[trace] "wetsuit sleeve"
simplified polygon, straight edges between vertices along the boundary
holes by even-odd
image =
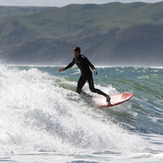
[[[92,70],[95,70],[95,68],[93,64],[85,57],[85,62],[86,62],[88,66],[90,66]]]
[[[70,63],[64,68],[65,70],[71,68],[75,63],[75,59],[73,59],[71,63]]]

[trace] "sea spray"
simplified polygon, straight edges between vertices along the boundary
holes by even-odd
[[[0,143],[1,153],[6,152],[26,152],[30,151],[55,152],[69,153],[89,151],[103,151],[108,150],[128,153],[133,152],[138,152],[144,150],[147,146],[145,140],[136,134],[126,130],[121,126],[112,122],[111,120],[103,121],[103,118],[99,119],[96,110],[98,108],[92,108],[81,99],[79,97],[77,93],[70,88],[66,88],[66,85],[62,86],[66,78],[48,74],[50,73],[40,71],[38,68],[21,69],[15,68],[9,68],[3,65],[0,68]],[[75,87],[75,83],[69,79],[69,84]]]

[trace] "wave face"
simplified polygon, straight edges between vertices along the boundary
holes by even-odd
[[[162,116],[163,110],[163,95],[162,91],[163,79],[163,69],[149,68],[122,67],[98,68],[98,76],[94,76],[95,86],[109,94],[128,92],[132,92],[136,94],[131,100],[123,104],[110,108],[100,109],[81,98],[75,91],[76,83],[79,77],[79,70],[75,67],[59,74],[57,67],[28,67],[24,66],[18,67],[0,65],[0,149],[0,153],[37,151],[38,152],[60,152],[64,153],[95,151],[115,151],[124,153],[145,151],[149,147],[149,143],[140,135],[145,134],[155,134],[159,135],[163,134],[163,120]],[[86,83],[84,90],[91,94]],[[99,96],[95,94],[93,96]]]

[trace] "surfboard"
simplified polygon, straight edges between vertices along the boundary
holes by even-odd
[[[120,94],[110,95],[111,99],[110,98],[110,103],[108,103],[107,104],[106,99],[105,97],[97,98],[93,98],[93,100],[95,103],[96,104],[100,107],[109,107],[113,106],[118,105],[127,101],[133,97],[134,95],[134,93],[124,93]]]

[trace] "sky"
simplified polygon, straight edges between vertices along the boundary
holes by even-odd
[[[162,1],[163,0],[0,0],[0,6],[53,6],[60,7],[65,6],[71,4],[85,4],[89,3],[98,4],[103,4],[111,2],[119,2],[128,3],[135,2],[139,1],[149,3],[154,3]]]

